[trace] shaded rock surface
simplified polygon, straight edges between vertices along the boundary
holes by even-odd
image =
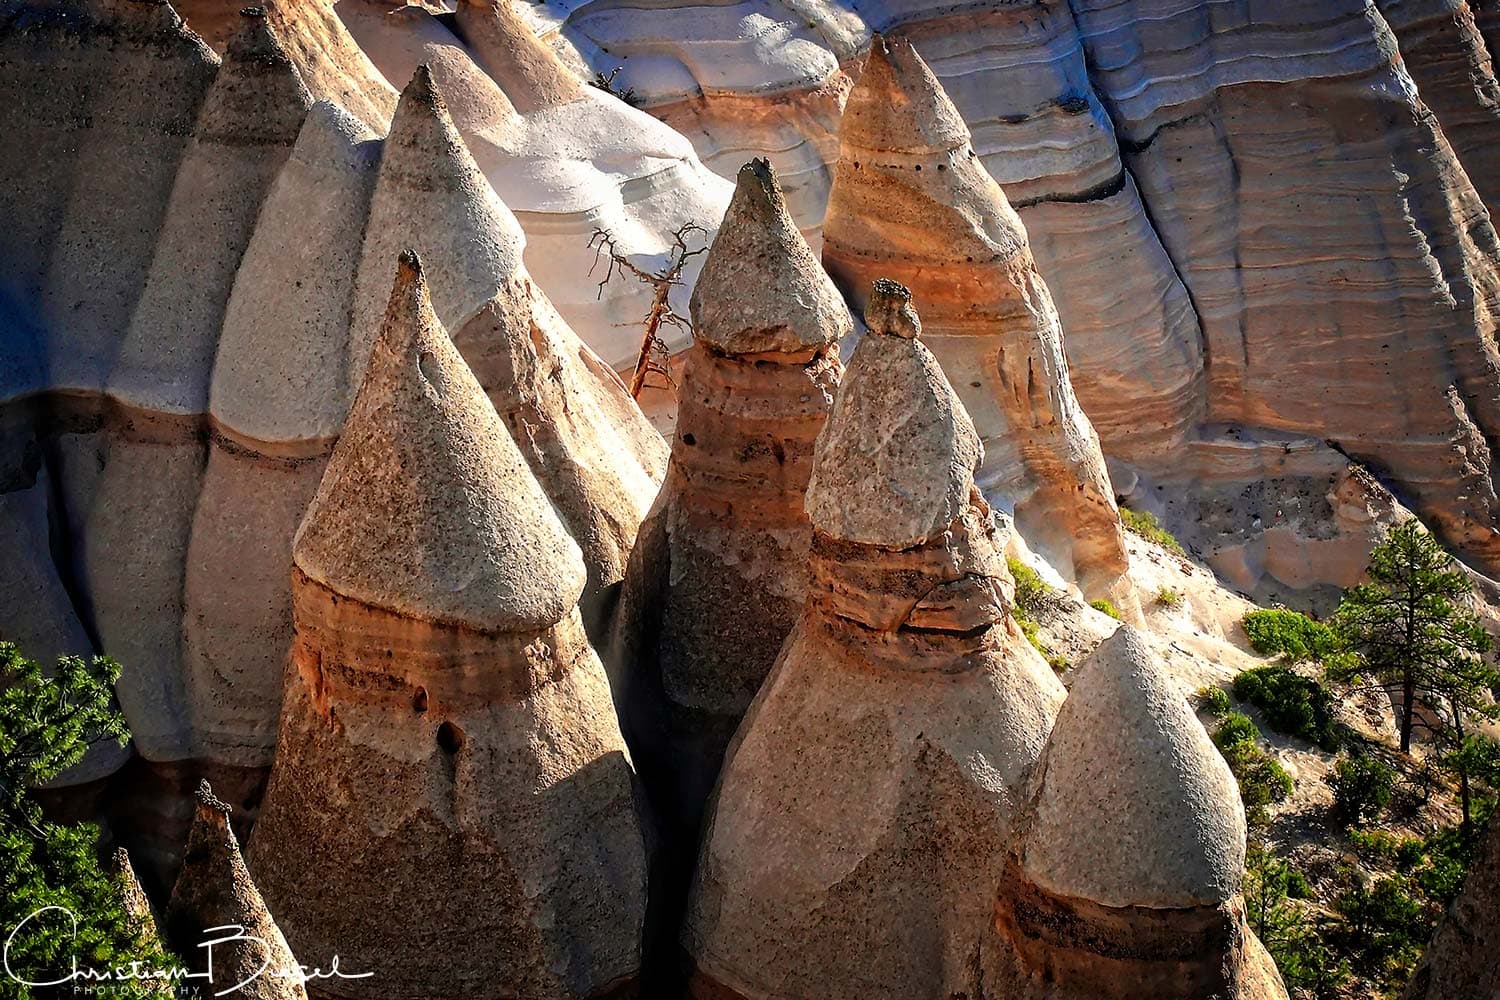
[[[1471,997],[1475,1000],[1493,1000],[1500,995],[1500,949],[1496,945],[1500,932],[1500,826],[1492,822],[1475,862],[1458,897],[1450,906],[1403,996],[1403,1000],[1437,1000],[1450,997]]]
[[[196,810],[184,855],[184,862],[165,914],[165,929],[176,953],[197,973],[211,973],[211,978],[200,981],[197,988],[204,998],[228,991],[256,1000],[307,1000],[302,971],[249,873],[229,821],[230,807],[215,797],[206,781],[198,788]]]
[[[982,984],[974,960],[985,937],[999,870],[1017,807],[1063,695],[1061,684],[1027,642],[1008,613],[1010,582],[1001,554],[1003,533],[972,481],[980,453],[961,455],[950,445],[945,460],[970,462],[961,493],[967,501],[941,532],[900,551],[865,543],[822,520],[813,490],[807,504],[813,523],[813,582],[806,607],[730,749],[705,837],[683,942],[693,965],[692,995],[699,997],[974,997]],[[831,466],[862,458],[847,427],[876,419],[881,402],[859,388],[891,365],[887,340],[922,349],[919,342],[876,328],[860,343],[847,370],[836,409],[818,443],[812,478],[826,483]],[[939,374],[908,403],[923,425],[951,420],[952,391]],[[850,484],[848,504],[868,511],[895,497],[889,482],[874,475]]]
[[[369,372],[294,546],[295,642],[273,772],[250,852],[257,874],[294,946],[306,954],[337,954],[375,979],[324,982],[321,990],[335,996],[397,995],[587,997],[624,987],[637,976],[645,901],[645,860],[629,762],[602,667],[587,640],[576,604],[586,578],[582,556],[433,311],[417,257],[403,255],[382,335],[373,348]],[[465,960],[454,961],[454,941],[465,942]]]

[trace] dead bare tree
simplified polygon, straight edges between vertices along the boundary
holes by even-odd
[[[633,397],[638,399],[650,373],[660,375],[669,386],[674,385],[670,371],[670,355],[661,336],[662,327],[666,324],[691,334],[691,321],[671,308],[670,297],[672,288],[682,283],[681,274],[689,260],[707,252],[709,243],[707,230],[689,221],[673,232],[673,243],[662,266],[654,272],[642,270],[617,249],[614,236],[606,229],[595,229],[587,246],[595,251],[595,258],[588,274],[593,274],[601,258],[608,258],[606,273],[598,283],[598,297],[602,298],[604,288],[615,274],[630,275],[653,288],[652,304],[644,320],[644,332],[629,389]],[[695,236],[701,238],[703,244],[692,249],[688,241]]]

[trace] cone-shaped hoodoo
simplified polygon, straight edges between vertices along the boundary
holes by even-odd
[[[434,314],[420,262],[405,253],[365,380],[294,546],[293,603],[296,633],[275,764],[250,854],[292,944],[305,954],[339,953],[348,964],[376,972],[383,992],[402,996],[489,997],[498,993],[534,1000],[593,997],[629,983],[637,976],[645,896],[644,850],[632,790],[632,774],[602,667],[587,640],[577,604],[586,580],[583,560],[503,424]],[[319,988],[332,995],[362,995],[346,983],[330,980]]]
[[[1045,751],[1000,890],[996,923],[1002,946],[990,989],[1002,996],[1054,1000],[1190,1000],[1211,996],[1239,1000],[1285,1000],[1287,993],[1267,953],[1246,925],[1240,887],[1245,855],[1245,816],[1235,779],[1143,635],[1127,625],[1120,628],[1082,662]]]
[[[1127,610],[1136,604],[1124,575],[1127,565],[1122,529],[1097,437],[1073,394],[1063,351],[1063,334],[1050,294],[1033,261],[1023,223],[975,155],[966,126],[936,78],[907,40],[876,37],[845,109],[840,148],[824,229],[823,259],[837,282],[861,303],[874,277],[889,276],[908,285],[925,325],[924,337],[972,416],[987,453],[977,479],[987,495],[1015,508],[1017,527],[1063,574],[1075,577],[1089,596],[1108,596]]]
[[[1001,553],[1003,536],[972,478],[983,455],[974,428],[930,353],[914,336],[918,326],[904,287],[881,282],[866,313],[871,330],[854,354],[817,449],[806,503],[813,525],[813,582],[806,607],[730,749],[708,826],[683,941],[694,967],[694,997],[946,1000],[954,995],[978,996],[972,960],[987,927],[1014,813],[1063,695],[1063,688],[1008,615],[1010,582]],[[908,499],[903,460],[940,473],[933,488]],[[840,471],[848,462],[865,471],[858,477]]]

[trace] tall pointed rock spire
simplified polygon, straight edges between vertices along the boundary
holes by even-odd
[[[509,429],[528,464],[582,550],[589,577],[583,612],[592,634],[602,637],[638,526],[654,498],[666,465],[666,447],[614,374],[573,333],[528,274],[520,259],[525,240],[517,221],[480,172],[452,120],[430,70],[420,66],[405,91],[385,145],[355,291],[349,362],[351,378],[360,379],[385,304],[382,272],[403,246],[415,247],[427,263],[433,307]]]
[[[503,424],[434,314],[421,261],[410,251],[403,254],[363,385],[295,542],[292,581],[295,636],[272,774],[250,852],[259,879],[294,947],[307,954],[338,954],[393,995],[581,1000],[634,981],[639,969],[645,890],[644,846],[634,801],[632,772],[602,667],[586,636],[577,601],[586,581],[583,559]],[[453,942],[472,943],[462,963],[453,959]]]
[[[202,993],[206,998],[242,985],[235,994],[255,1000],[308,1000],[299,966],[250,875],[229,822],[230,808],[215,797],[206,780],[200,784],[182,869],[172,893],[165,920],[170,940],[180,956],[198,972],[208,972],[211,941],[212,979]],[[225,932],[230,927],[244,928],[240,936]]]
[[[674,881],[662,889],[676,911],[687,888],[702,812],[732,734],[759,689],[802,606],[807,587],[810,526],[802,507],[816,437],[825,422],[841,370],[836,342],[853,328],[848,310],[790,218],[774,174],[766,160],[755,160],[740,169],[736,191],[692,297],[695,339],[682,368],[679,416],[667,480],[633,554],[622,601],[614,671],[638,765],[666,824],[664,855],[672,860]]]
[[[851,359],[832,414],[817,444],[807,504],[813,527],[809,599],[729,751],[707,828],[683,940],[694,969],[693,996],[767,1000],[790,995],[849,1000],[877,995],[928,1000],[979,995],[975,961],[993,911],[993,893],[1020,800],[1063,696],[1062,686],[1010,618],[1002,532],[971,480],[982,451],[941,372],[913,336],[918,327],[904,288],[882,282],[866,315],[872,328]],[[889,451],[930,469],[960,470],[910,509],[904,475],[892,477],[893,460],[867,453]],[[834,517],[819,492],[841,488],[863,515]],[[874,510],[883,503],[896,512],[897,528],[870,541]],[[878,472],[853,477],[837,471],[844,463],[873,463]],[[860,421],[880,428],[863,438],[851,432]],[[903,385],[910,398],[893,399],[880,390]],[[901,433],[904,424],[922,429],[910,440]]]
[[[566,67],[550,47],[538,39],[514,7],[514,0],[460,0],[456,13],[457,28],[483,67],[505,92],[518,111],[524,114],[570,102],[585,96],[585,83]]]
[[[405,247],[415,248],[432,267],[431,296],[438,317],[449,330],[457,331],[506,285],[520,267],[525,238],[514,216],[494,192],[470,154],[426,65],[421,65],[402,93],[385,146],[372,203],[354,301],[349,367],[352,383],[358,385],[385,311],[385,293],[389,285],[389,264]]]
[[[290,153],[312,99],[260,8],[247,7],[199,114],[193,139],[180,166],[150,272],[108,386],[112,395],[139,408],[183,414],[203,413],[207,408],[209,383],[227,303],[241,257],[250,240],[263,197]]]
[[[965,125],[945,92],[908,40],[877,36],[846,106],[840,151],[824,227],[823,263],[854,300],[863,302],[873,279],[886,275],[908,285],[925,324],[924,338],[958,392],[984,443],[986,459],[976,478],[988,495],[1016,508],[1016,525],[1029,542],[1092,597],[1106,595],[1128,611],[1137,604],[1128,581],[1123,532],[1098,440],[1071,387],[1059,321],[1049,290],[1036,269],[1021,220],[978,160]]]
[[[1218,996],[1249,1000],[1285,1000],[1287,994],[1272,961],[1246,925],[1240,885],[1244,867],[1246,822],[1235,778],[1143,635],[1125,624],[1082,662],[1044,753],[1001,886],[996,923],[1002,942],[1000,971],[989,988],[1000,995],[1027,998],[1130,1000],[1143,996],[1171,1000]]]
[[[402,253],[383,328],[338,445],[295,539],[294,556],[300,571],[330,590],[374,606],[424,619],[479,628],[543,628],[557,623],[577,601],[585,582],[582,559],[480,387],[436,317],[417,254]]]
[[[870,334],[861,345],[863,376],[840,393],[820,446],[838,452],[841,460],[818,463],[808,490],[807,508],[816,523],[830,535],[854,542],[899,550],[927,542],[950,526],[968,506],[984,448],[969,416],[932,353],[918,338],[922,325],[911,305],[910,291],[890,279],[876,279],[864,310]]]

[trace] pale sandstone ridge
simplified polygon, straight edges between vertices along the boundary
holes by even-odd
[[[584,82],[560,60],[556,53],[537,38],[515,10],[512,0],[459,0],[455,19],[459,33],[473,51],[478,62],[507,95],[522,114],[568,103],[584,96]]]
[[[283,668],[292,637],[290,577],[292,537],[315,490],[349,406],[345,369],[354,277],[381,145],[351,114],[322,101],[309,112],[292,153],[268,193],[230,295],[209,393],[210,435],[207,465],[194,513],[184,572],[183,666],[196,756],[236,766],[269,766],[280,705]]]
[[[824,225],[823,259],[833,276],[856,301],[863,301],[874,277],[889,276],[908,284],[925,323],[924,337],[971,415],[986,450],[978,481],[987,494],[1015,507],[1018,529],[1067,577],[1076,578],[1089,596],[1107,595],[1130,607],[1123,536],[1098,439],[1071,389],[1059,320],[1046,285],[1033,263],[1024,228],[999,187],[979,163],[967,130],[949,98],[908,41],[876,38],[846,107],[841,134],[842,145]]]
[[[389,123],[398,94],[380,74],[335,14],[336,0],[260,0],[254,5],[264,11],[302,78],[316,99],[337,103],[374,130],[383,132]],[[175,5],[192,29],[221,54],[235,30],[241,10],[247,6],[244,0],[174,0]]]
[[[400,4],[391,0],[339,0],[338,15],[389,81],[406,81],[425,63],[446,101],[455,124],[484,175],[527,230],[527,266],[569,325],[610,363],[622,367],[634,363],[641,318],[649,309],[652,289],[631,279],[610,281],[602,290],[583,278],[595,261],[589,238],[597,228],[612,232],[618,249],[644,270],[655,271],[673,250],[675,232],[689,222],[711,233],[727,202],[731,185],[700,164],[688,140],[661,122],[594,87],[582,86],[551,58],[516,11],[473,2],[449,16],[437,5]],[[700,258],[690,260],[682,287],[672,291],[674,306],[683,313]],[[672,349],[685,347],[686,333],[670,333]]]
[[[502,289],[520,267],[525,240],[518,223],[475,164],[433,80],[430,66],[419,65],[402,94],[387,138],[372,202],[356,287],[348,366],[351,385],[360,385],[368,354],[379,332],[385,311],[384,290],[388,287],[390,263],[405,247],[415,247],[432,269],[430,281],[433,309],[446,328],[456,332]]]
[[[357,380],[384,306],[369,298],[401,247],[414,246],[428,264],[434,308],[503,419],[535,475],[582,550],[589,575],[583,614],[592,635],[602,636],[639,525],[654,498],[666,466],[667,446],[638,409],[618,377],[568,327],[522,264],[525,234],[475,163],[427,66],[419,67],[404,93],[381,161],[357,280],[349,360],[350,377]]]
[[[495,434],[497,417],[436,317],[416,253],[401,256],[382,331],[348,420],[294,541],[295,566],[312,580],[344,597],[419,620],[480,629],[542,629],[558,623],[577,603],[586,577],[581,556],[507,433]]]
[[[299,966],[249,873],[229,821],[230,808],[215,797],[207,782],[202,782],[197,792],[195,813],[184,855],[184,861],[165,915],[166,929],[175,951],[198,973],[207,972],[208,950],[199,946],[212,941],[222,941],[212,948],[212,979],[199,985],[201,996],[210,997],[244,983],[234,994],[254,1000],[308,1000]],[[243,927],[243,935],[238,938],[224,928]]]
[[[811,528],[802,506],[816,439],[827,417],[841,372],[837,343],[854,326],[849,311],[792,222],[770,165],[761,159],[742,167],[734,196],[692,298],[695,338],[682,369],[679,422],[666,482],[642,529],[624,585],[612,672],[625,713],[626,726],[646,787],[665,822],[663,854],[671,882],[657,882],[673,910],[680,909],[695,856],[702,813],[732,735],[770,669],[803,604],[810,577],[808,565]]]
[[[293,946],[305,955],[340,955],[345,966],[371,972],[387,995],[566,1000],[623,995],[638,974],[645,903],[645,850],[632,792],[633,776],[602,666],[587,640],[577,603],[585,581],[584,561],[479,385],[435,316],[417,256],[407,251],[400,262],[386,320],[365,380],[294,547],[293,598],[295,638],[273,771],[250,852],[258,878]],[[320,983],[320,994],[363,997],[360,981]]]
[[[1462,891],[1449,908],[1403,996],[1403,1000],[1451,1000],[1462,997],[1468,1000],[1497,1000],[1500,996],[1500,823],[1491,821],[1476,860],[1467,877]]]
[[[981,995],[976,956],[988,934],[993,896],[1018,806],[1065,692],[1008,614],[1011,583],[1002,557],[1003,533],[972,480],[981,455],[972,435],[954,435],[953,393],[935,367],[901,404],[941,466],[969,463],[957,484],[964,502],[929,540],[898,552],[862,541],[865,532],[822,518],[823,507],[810,495],[814,579],[806,606],[730,749],[705,837],[683,941],[695,969],[691,993],[698,998],[818,1000],[934,1000]],[[862,450],[882,444],[840,433],[840,426],[881,421],[891,401],[868,388],[893,382],[886,368],[910,366],[903,356],[921,345],[906,330],[873,329],[854,353],[814,460],[814,481],[829,484],[837,464],[867,461]],[[847,480],[849,508],[869,513],[900,501],[899,485],[877,475]],[[902,315],[901,309],[876,310],[871,315]]]
[[[1271,960],[1246,925],[1240,889],[1245,853],[1246,821],[1234,777],[1142,633],[1124,624],[1081,663],[1043,754],[1001,886],[996,915],[1000,944],[991,967],[995,995],[1024,998],[1109,998],[1285,1000],[1287,994]]]

